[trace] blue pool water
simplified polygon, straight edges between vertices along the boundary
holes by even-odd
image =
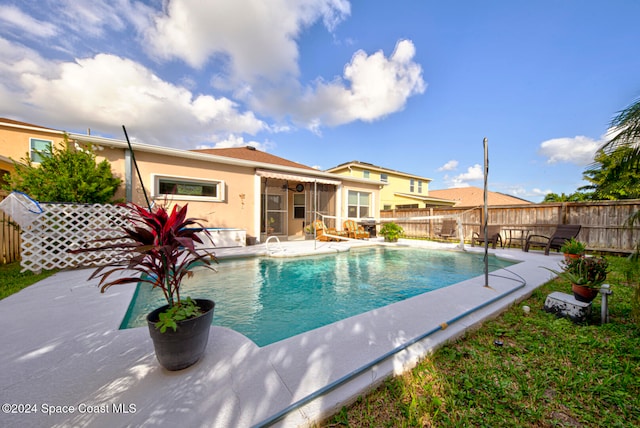
[[[354,250],[333,255],[292,258],[252,258],[221,261],[215,273],[207,269],[199,270],[183,284],[181,295],[196,298],[209,298],[216,302],[213,324],[228,327],[245,335],[258,345],[263,346],[359,314],[430,291],[448,286],[484,273],[483,255],[449,251],[386,247]],[[152,289],[148,284],[139,284],[121,328],[146,326],[146,314],[164,304],[162,293]],[[509,266],[514,263],[490,256],[489,269],[494,270]]]

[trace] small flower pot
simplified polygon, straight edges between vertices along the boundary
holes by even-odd
[[[580,258],[583,255],[578,254],[564,253],[564,257],[566,261],[567,261]]]
[[[167,309],[168,304],[151,312],[147,317],[148,328],[153,342],[157,359],[161,366],[170,371],[182,370],[196,363],[203,355],[208,342],[209,332],[213,316],[215,304],[213,301],[205,299],[193,299],[204,313],[197,317],[177,322],[178,327],[175,332],[170,328],[163,333],[156,329],[155,324],[159,319],[159,314]]]
[[[594,300],[600,290],[596,288],[587,287],[575,284],[572,284],[572,290],[574,294],[574,298],[580,302],[589,303]]]

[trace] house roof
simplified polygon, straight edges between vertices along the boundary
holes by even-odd
[[[370,163],[355,160],[353,161],[347,162],[326,170],[328,172],[335,172],[340,170],[349,169],[349,167],[358,167],[363,169],[374,170],[381,172],[404,176],[406,177],[413,178],[430,182],[432,181],[432,179],[424,177],[387,168],[375,165]]]
[[[244,146],[246,147],[232,148],[200,149],[191,150],[191,151],[244,160],[291,167],[312,170],[317,172],[318,170],[308,166],[298,163],[258,150],[251,146]]]
[[[57,133],[61,133],[62,131],[51,128],[19,121],[7,118],[0,117],[0,125],[7,125],[13,127],[23,128],[53,132]]]
[[[381,184],[372,180],[354,177],[343,177],[316,169],[281,158],[261,152],[263,157],[261,161],[220,155],[216,152],[205,152],[190,150],[185,150],[139,143],[131,143],[132,148],[136,151],[147,152],[196,160],[226,164],[273,171],[280,171],[301,176],[307,180],[310,176],[322,179],[342,181],[346,179],[350,181],[369,184]],[[128,148],[128,141],[82,134],[69,133],[69,140],[100,145],[108,147]],[[238,150],[251,151],[242,148]],[[216,149],[204,149],[208,150],[218,150]]]
[[[418,195],[407,193],[395,192],[394,194],[397,196],[413,199],[434,205],[451,206],[456,206],[456,201],[453,201],[446,199],[435,197],[431,195],[426,196],[424,195]]]
[[[457,201],[456,207],[472,207],[484,205],[484,192],[481,188],[469,186],[469,187],[454,188],[438,190],[429,190],[429,196],[444,199]],[[532,202],[523,199],[498,192],[488,191],[487,201],[489,206],[506,205],[518,205],[531,204]]]

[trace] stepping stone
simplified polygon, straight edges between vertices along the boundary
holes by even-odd
[[[560,292],[553,292],[547,296],[544,306],[545,311],[556,315],[560,317],[568,318],[576,323],[584,323],[591,312],[592,304],[578,301],[571,295]]]

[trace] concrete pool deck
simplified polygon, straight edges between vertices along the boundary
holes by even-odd
[[[421,358],[442,344],[463,334],[466,330],[523,299],[553,276],[544,267],[557,268],[562,258],[559,254],[526,253],[518,249],[489,249],[490,254],[523,262],[495,272],[489,278],[489,287],[484,287],[484,275],[366,313],[260,348],[240,334],[222,327],[212,326],[206,355],[194,366],[178,372],[168,372],[157,364],[147,328],[117,330],[135,290],[135,285],[116,286],[101,295],[95,281],[87,281],[92,269],[63,271],[0,301],[0,366],[1,403],[12,404],[14,408],[3,406],[2,426],[75,426],[110,427],[133,426],[229,427],[274,426],[305,426],[333,413],[389,375],[411,368]],[[303,241],[269,245],[274,256],[281,256],[347,250],[349,246],[367,244]],[[264,254],[266,246],[262,245],[215,250],[220,258]],[[401,240],[401,244],[454,250],[454,244]],[[391,351],[426,334],[425,338],[392,355]],[[484,253],[484,249],[465,246],[465,250]],[[515,281],[519,276],[526,280],[524,287]],[[342,384],[355,371],[358,375]]]

